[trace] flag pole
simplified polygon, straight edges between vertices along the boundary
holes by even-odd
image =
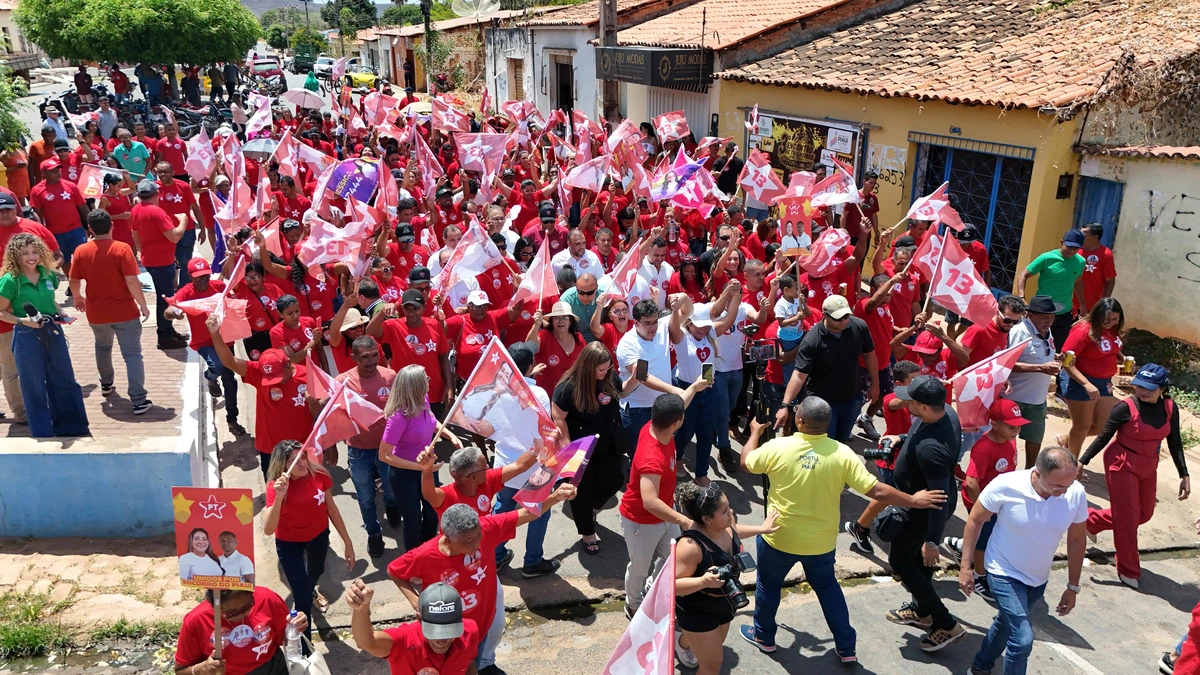
[[[930,289],[922,309],[922,313],[928,312],[933,292],[933,285],[936,280],[944,258],[946,247],[944,240],[943,240],[939,254],[938,261],[933,270],[930,281]],[[910,266],[912,261],[910,260]]]
[[[214,621],[213,652],[212,657],[219,661],[222,657],[222,646],[221,619],[220,596],[220,589],[210,589],[213,594]]]

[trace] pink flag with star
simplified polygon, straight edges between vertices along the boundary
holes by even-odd
[[[551,255],[549,251],[549,238],[544,238],[541,246],[530,265],[520,284],[515,291],[509,303],[510,307],[524,302],[531,299],[537,300],[539,304],[544,297],[558,295],[558,289],[555,279],[555,270],[551,262]]]
[[[611,163],[611,156],[606,154],[581,164],[572,169],[563,179],[563,183],[567,186],[598,192],[601,188],[608,173]]]
[[[1025,347],[1031,341],[1029,339],[996,354],[955,375],[950,382],[956,403],[956,408],[962,429],[980,428],[986,426],[989,420],[988,413],[990,407],[1001,395],[1014,367]]]
[[[813,277],[823,277],[830,273],[833,268],[834,260],[839,252],[845,249],[850,242],[849,236],[844,230],[832,227],[827,227],[813,244],[809,256],[799,258],[798,265]]]
[[[664,143],[668,141],[681,139],[691,133],[687,120],[682,110],[667,113],[653,118],[652,124],[660,142]]]
[[[784,193],[785,188],[782,182],[771,166],[768,157],[755,148],[750,153],[744,165],[737,184],[742,187],[748,195],[752,194],[757,201],[770,204],[773,198]]]
[[[432,129],[449,132],[470,132],[470,124],[466,115],[452,106],[435,97],[431,102]]]
[[[188,154],[185,163],[185,170],[192,179],[199,181],[208,178],[211,173],[216,161],[216,157],[211,145],[211,141],[204,126],[200,124],[200,130],[198,135],[187,143]]]
[[[337,443],[363,433],[383,417],[383,411],[344,384],[331,378],[325,382],[330,383],[329,398],[314,423],[312,431],[304,443],[303,448],[312,460],[319,464],[325,448],[332,447]]]
[[[997,301],[970,259],[954,237],[943,237],[940,259],[933,271],[929,291],[932,301],[982,326],[994,318],[998,311]]]
[[[601,296],[605,298],[627,299],[635,289],[638,278],[638,272],[642,264],[642,252],[638,242],[633,242],[625,256],[614,268],[612,272],[604,276],[609,280],[606,288]]]
[[[919,271],[924,281],[932,278],[934,270],[941,256],[942,238],[933,232],[927,232],[926,236],[913,254],[913,266]]]
[[[272,157],[278,164],[279,175],[285,175],[297,180],[299,176],[299,167],[300,159],[297,147],[299,144],[293,136],[289,126],[280,139]]]
[[[618,643],[603,671],[603,675],[671,675],[674,671],[675,599],[675,544],[672,544],[670,553],[662,565],[661,570]]]
[[[455,137],[461,169],[469,171],[477,171],[486,175],[497,173],[505,153],[505,144],[508,138],[506,134],[462,133]]]
[[[940,221],[957,231],[962,231],[963,223],[957,211],[950,206],[948,191],[948,182],[945,182],[930,195],[916,199],[909,210],[906,217],[910,219],[926,221]]]

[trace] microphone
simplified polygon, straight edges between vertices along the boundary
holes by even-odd
[[[40,324],[44,323],[46,317],[43,316],[35,307],[31,302],[26,302],[22,305],[27,317],[32,318]]]

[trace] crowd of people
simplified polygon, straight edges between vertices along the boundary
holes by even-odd
[[[515,558],[506,544],[525,526],[523,577],[554,575],[560,564],[542,552],[553,505],[567,500],[584,555],[624,543],[626,615],[633,617],[676,540],[677,656],[684,666],[716,674],[734,606],[718,568],[748,569],[742,540],[756,537],[754,621],[739,633],[763,652],[774,652],[780,589],[796,563],[816,592],[842,662],[856,662],[856,634],[834,572],[837,533],[847,531],[857,551],[874,552],[872,538],[889,543],[888,561],[913,598],[885,618],[926,632],[921,649],[942,650],[967,632],[940,600],[931,576],[943,554],[961,560],[961,586],[995,602],[999,613],[974,661],[972,673],[989,673],[1003,653],[1005,673],[1022,673],[1032,642],[1027,606],[1045,591],[1053,553],[1066,534],[1070,579],[1057,608],[1061,615],[1073,608],[1086,536],[1113,529],[1120,582],[1138,588],[1137,528],[1153,514],[1158,447],[1165,439],[1187,498],[1190,488],[1166,369],[1143,363],[1131,379],[1135,395],[1118,402],[1112,380],[1124,362],[1122,306],[1112,296],[1116,275],[1099,224],[1065,232],[1060,247],[1035,258],[986,324],[953,315],[940,322],[925,301],[930,280],[908,262],[935,227],[913,220],[901,234],[878,226],[874,173],[865,172],[858,203],[814,212],[811,239],[830,228],[844,229],[849,241],[820,277],[785,255],[778,221],[737,198],[695,209],[653,198],[609,176],[596,191],[563,184],[579,153],[603,155],[610,127],[559,117],[546,125],[506,110],[471,123],[512,137],[499,165],[471,171],[459,137],[421,117],[389,116],[386,125],[361,124],[366,104],[351,98],[353,113],[275,112],[268,136],[291,134],[317,155],[372,164],[383,182],[373,201],[353,202],[326,184],[317,165],[283,166],[273,160],[220,161],[230,129],[212,140],[218,162],[200,178],[185,169],[190,150],[171,123],[152,130],[91,122],[67,143],[50,124],[28,149],[28,183],[0,193],[0,369],[9,412],[37,438],[88,434],[80,385],[91,369],[72,362],[65,333],[71,320],[56,298],[61,276],[69,281],[65,295],[93,330],[100,392],[116,396],[112,344],[120,344],[132,413],[150,410],[141,349],[142,324],[151,314],[138,273],[151,279],[158,349],[193,349],[202,360],[209,396],[224,401],[227,429],[242,437],[241,384],[255,390],[253,445],[260,458],[265,490],[264,533],[273,538],[297,613],[291,624],[304,632],[330,601],[318,590],[333,527],[349,569],[359,556],[330,492],[337,448],[327,448],[323,463],[297,459],[323,407],[307,369],[319,368],[384,411],[380,422],[346,441],[346,457],[372,559],[385,554],[384,525],[402,533],[403,552],[386,569],[421,621],[381,632],[370,625],[371,588],[358,580],[346,592],[356,644],[391,663],[392,672],[499,672],[494,653],[504,629],[503,593],[496,574]],[[561,444],[593,435],[597,443],[579,485],[563,484],[534,512],[514,500],[543,451],[534,432],[483,444],[478,429],[442,424],[491,339],[500,339]],[[180,672],[275,673],[288,608],[274,591],[220,591],[223,623],[252,628],[253,639],[227,641],[221,662],[212,657],[212,596],[185,619],[176,660]],[[957,372],[1029,340],[984,427],[962,429],[948,382]],[[660,139],[653,125],[644,124],[633,141],[648,172],[686,152],[734,195],[743,152],[732,140]],[[769,517],[758,527],[738,524],[713,473],[767,475]],[[362,274],[352,260],[305,264],[305,244],[322,244],[320,222],[340,228],[369,219]],[[471,227],[479,227],[503,257],[503,263],[446,284],[452,253]],[[180,303],[227,295],[247,301],[248,335],[239,346],[223,338],[221,316],[180,310]],[[1081,468],[1103,450],[1110,509],[1087,508]],[[100,198],[85,199],[72,179],[84,161],[116,169]],[[224,215],[233,184],[250,184],[263,211],[245,223]],[[1070,433],[1045,444],[1047,401],[1060,396],[1071,414]],[[595,517],[616,495],[623,542],[601,542]],[[986,250],[970,224],[956,235],[983,279],[991,278]],[[840,495],[847,485],[871,501],[858,520],[840,524]],[[551,267],[556,287],[513,301],[538,265]],[[881,450],[872,473],[846,444],[856,429]],[[447,486],[439,484],[433,447],[438,439],[453,445]],[[944,536],[960,495],[970,514],[962,539]],[[612,274],[629,255],[643,261],[628,281]]]

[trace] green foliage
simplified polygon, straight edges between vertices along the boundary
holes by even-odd
[[[419,6],[405,3],[406,4],[392,5],[386,9],[381,18],[381,25],[411,25],[421,23],[423,19]]]
[[[19,593],[10,591],[0,595],[0,660],[43,655],[69,647],[71,643],[69,631],[54,617],[62,608],[52,604],[46,594]]]
[[[262,34],[259,22],[252,13],[235,0],[83,0],[22,0],[14,14],[18,25],[31,42],[38,44],[49,56],[69,59],[161,63],[205,63],[242,59]]]
[[[1134,357],[1137,364],[1156,363],[1165,367],[1170,373],[1171,388],[1169,393],[1175,400],[1195,414],[1200,415],[1200,348],[1188,344],[1177,340],[1161,338],[1149,332],[1133,329],[1126,335],[1122,350],[1125,355]]]
[[[315,8],[309,12],[307,22],[305,13],[303,9],[294,7],[281,7],[265,11],[260,17],[259,21],[264,31],[273,25],[284,25],[288,30],[288,34],[301,27],[309,26],[315,30],[325,30],[327,26],[320,14]]]
[[[18,99],[28,94],[28,85],[26,79],[13,77],[11,69],[0,62],[0,151],[8,151],[16,149],[24,144],[23,136],[27,133],[26,125],[18,118]]]
[[[344,9],[349,9],[354,18],[352,22],[353,28],[350,32],[374,26],[377,22],[377,9],[371,0],[334,0],[321,6],[320,14],[322,19],[330,26],[335,26],[342,30],[342,17]]]
[[[265,37],[266,41],[272,48],[279,49],[284,49],[289,46],[288,29],[284,26],[280,24],[274,24],[265,30]]]
[[[155,642],[165,642],[174,643],[179,633],[182,622],[176,621],[135,622],[131,623],[122,618],[115,623],[93,629],[89,636],[90,644],[94,644],[124,639],[140,639]]]
[[[299,54],[317,55],[328,50],[328,43],[325,37],[318,32],[302,27],[292,34],[290,41],[293,52]]]
[[[454,39],[446,36],[440,31],[432,30],[423,35],[421,43],[416,49],[416,55],[426,72],[435,76],[439,74],[445,73],[452,84],[457,88],[462,86],[466,78],[466,72],[460,63],[449,68],[449,60],[454,48]],[[432,45],[431,50],[427,48],[426,44]],[[429,57],[432,51],[432,59]]]
[[[452,9],[450,3],[445,2],[434,3],[431,8],[431,21],[440,21],[458,18]]]

